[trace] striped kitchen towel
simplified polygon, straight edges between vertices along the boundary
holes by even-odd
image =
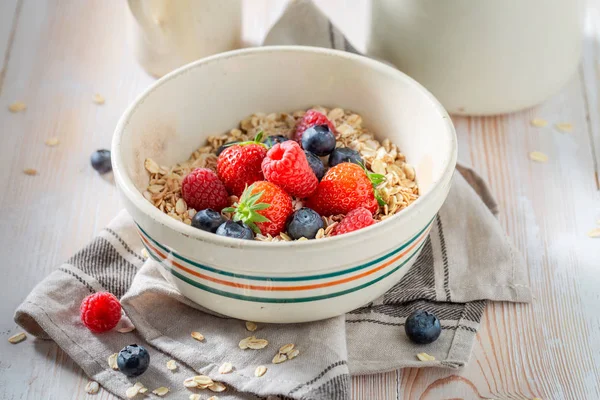
[[[458,368],[467,364],[487,300],[525,302],[531,300],[525,263],[509,241],[495,217],[497,205],[483,181],[470,169],[459,166],[447,200],[437,216],[423,250],[411,270],[381,298],[346,315],[318,322],[284,325],[259,323],[257,331],[249,332],[244,322],[210,313],[181,296],[164,278],[158,264],[142,255],[143,246],[130,216],[123,212],[91,243],[42,281],[16,310],[15,321],[27,331],[40,338],[54,340],[80,365],[89,377],[117,396],[126,398],[126,390],[139,381],[150,390],[145,394],[151,398],[158,398],[151,390],[162,386],[170,388],[166,398],[187,399],[193,393],[201,394],[202,399],[216,394],[219,399],[287,399],[344,400],[350,398],[350,376],[387,371],[405,367],[435,367]],[[268,44],[298,43],[353,50],[347,41],[309,1],[295,1],[267,37]],[[119,329],[100,335],[91,334],[79,321],[79,305],[85,296],[98,291],[110,291],[120,298],[125,314],[120,327],[134,326],[136,330],[121,333]],[[429,345],[415,345],[406,338],[403,328],[406,317],[416,309],[430,310],[440,318],[443,329],[439,340]],[[130,379],[109,366],[107,358],[132,342],[145,346],[151,354],[151,366],[140,378]],[[199,373],[226,384],[227,390],[219,393],[185,388],[182,381]],[[271,363],[278,347],[291,342],[300,353],[295,359],[279,364]],[[244,351],[238,347],[239,340],[251,335],[268,340],[268,346],[262,350]],[[228,374],[219,374],[219,366],[230,362],[234,369]],[[422,362],[415,355],[424,352],[435,357],[434,361]],[[193,331],[200,331],[206,339],[198,341],[190,336]],[[255,377],[255,371],[261,365],[268,369],[262,377]],[[169,370],[166,363],[175,360],[178,369]],[[311,30],[300,29],[310,23]]]

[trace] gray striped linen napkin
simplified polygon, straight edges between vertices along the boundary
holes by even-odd
[[[142,256],[142,245],[130,216],[123,211],[88,245],[38,284],[16,311],[15,320],[25,330],[41,339],[52,339],[78,363],[89,377],[117,396],[125,398],[126,389],[139,381],[151,390],[163,386],[171,389],[165,398],[186,399],[193,393],[200,393],[203,399],[215,394],[221,399],[336,399],[350,399],[350,376],[388,371],[405,367],[435,367],[458,368],[467,364],[487,300],[525,302],[531,301],[526,264],[509,241],[495,217],[497,205],[486,185],[472,170],[459,165],[447,200],[440,211],[422,252],[412,268],[403,279],[379,299],[346,315],[318,322],[298,324],[259,324],[257,332],[248,332],[243,321],[216,315],[183,298],[164,278],[158,264]],[[279,43],[297,43],[351,49],[346,40],[309,1],[292,2],[293,21],[288,21],[290,9],[273,28],[266,41],[272,44],[274,36],[281,39]],[[79,304],[85,296],[98,291],[110,291],[120,298],[125,314],[120,324],[133,324],[136,330],[126,333],[112,332],[96,335],[87,330],[79,320]],[[414,345],[406,337],[402,329],[406,318],[416,308],[431,311],[440,318],[443,329],[440,338],[431,345]],[[140,378],[130,379],[109,367],[106,358],[132,342],[145,346],[151,354],[151,366]],[[186,389],[183,380],[200,373],[207,375],[229,387],[224,393]],[[278,348],[287,343],[294,343],[301,353],[298,357],[280,364],[270,362]],[[270,344],[263,350],[242,350],[237,346],[240,340],[251,335],[267,339]],[[308,18],[313,27],[320,27],[327,40],[318,35],[309,41],[299,40],[293,32],[304,34]],[[219,374],[218,369],[223,362],[231,362],[235,368],[230,374]],[[425,352],[435,357],[435,361],[421,362],[415,354]],[[266,374],[259,378],[253,374],[259,364],[268,367]],[[206,339],[200,343],[190,336],[191,331],[200,331]],[[179,367],[174,372],[167,369],[166,362],[174,359]],[[147,392],[149,398],[159,398]]]

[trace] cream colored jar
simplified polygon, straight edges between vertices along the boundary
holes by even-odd
[[[127,0],[131,11],[131,30],[134,51],[137,59],[147,72],[154,76],[159,77],[183,65],[203,57],[238,48],[241,44],[241,0]]]
[[[582,45],[584,0],[373,0],[371,31],[367,53],[389,61],[429,89],[452,114],[485,115],[511,112],[538,104],[556,92],[572,77],[578,66]]]

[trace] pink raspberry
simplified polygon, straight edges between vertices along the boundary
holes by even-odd
[[[315,110],[308,110],[303,116],[301,120],[297,124],[295,128],[294,140],[295,140],[299,143],[301,143],[303,133],[307,129],[313,126],[327,124],[329,127],[332,133],[336,134],[335,126],[325,115]]]
[[[121,317],[121,306],[118,299],[112,294],[107,292],[99,292],[87,296],[82,302],[80,306],[80,316],[83,323],[89,330],[95,333],[101,333],[106,332],[116,327]]]
[[[306,156],[299,144],[293,141],[285,141],[274,146],[268,151],[266,156],[262,162],[262,171],[265,177],[268,181],[277,185],[289,194],[298,198],[304,198],[310,196],[316,189],[319,183],[307,160]]]
[[[349,212],[340,222],[334,229],[331,236],[334,236],[355,231],[374,224],[375,220],[373,219],[372,214],[368,209],[363,207],[359,207]]]
[[[182,196],[189,207],[193,208],[197,211],[203,210],[209,208],[219,212],[230,204],[227,190],[214,171],[206,168],[197,168],[184,177],[182,184]]]

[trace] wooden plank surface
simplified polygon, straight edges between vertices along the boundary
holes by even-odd
[[[535,299],[532,305],[489,304],[468,366],[459,372],[437,369],[406,369],[385,374],[352,378],[353,398],[364,400],[403,399],[600,399],[600,313],[598,307],[600,280],[600,242],[586,236],[600,218],[600,193],[597,177],[600,152],[600,43],[600,5],[594,0],[588,12],[582,69],[560,93],[538,107],[510,115],[481,118],[455,118],[461,159],[475,166],[490,183],[501,205],[500,222],[527,259]],[[0,150],[0,176],[5,188],[0,194],[0,257],[4,262],[4,285],[0,318],[0,399],[81,399],[87,396],[83,390],[88,378],[54,343],[30,340],[14,347],[4,339],[17,330],[11,314],[31,288],[47,273],[93,237],[121,208],[111,179],[101,179],[88,165],[89,154],[95,149],[108,147],[116,121],[128,103],[152,81],[134,61],[126,39],[126,8],[109,2],[9,0],[0,2],[0,56],[4,56],[3,82],[0,86],[0,120],[2,143]],[[360,50],[365,48],[369,1],[321,0],[317,2]],[[247,44],[258,44],[285,6],[280,0],[245,1],[244,38]],[[526,154],[535,150],[547,153],[550,160],[544,164],[531,163]],[[6,106],[16,100],[28,103],[25,113],[9,114]],[[547,128],[533,128],[528,121],[537,116],[551,122]],[[573,133],[562,133],[551,126],[559,122],[573,123]],[[95,92],[104,95],[107,103],[99,107],[91,101]],[[59,137],[61,144],[53,149],[43,144],[48,137]],[[23,168],[36,168],[41,172],[35,178],[23,175]],[[110,394],[103,391],[91,398],[112,399]]]

